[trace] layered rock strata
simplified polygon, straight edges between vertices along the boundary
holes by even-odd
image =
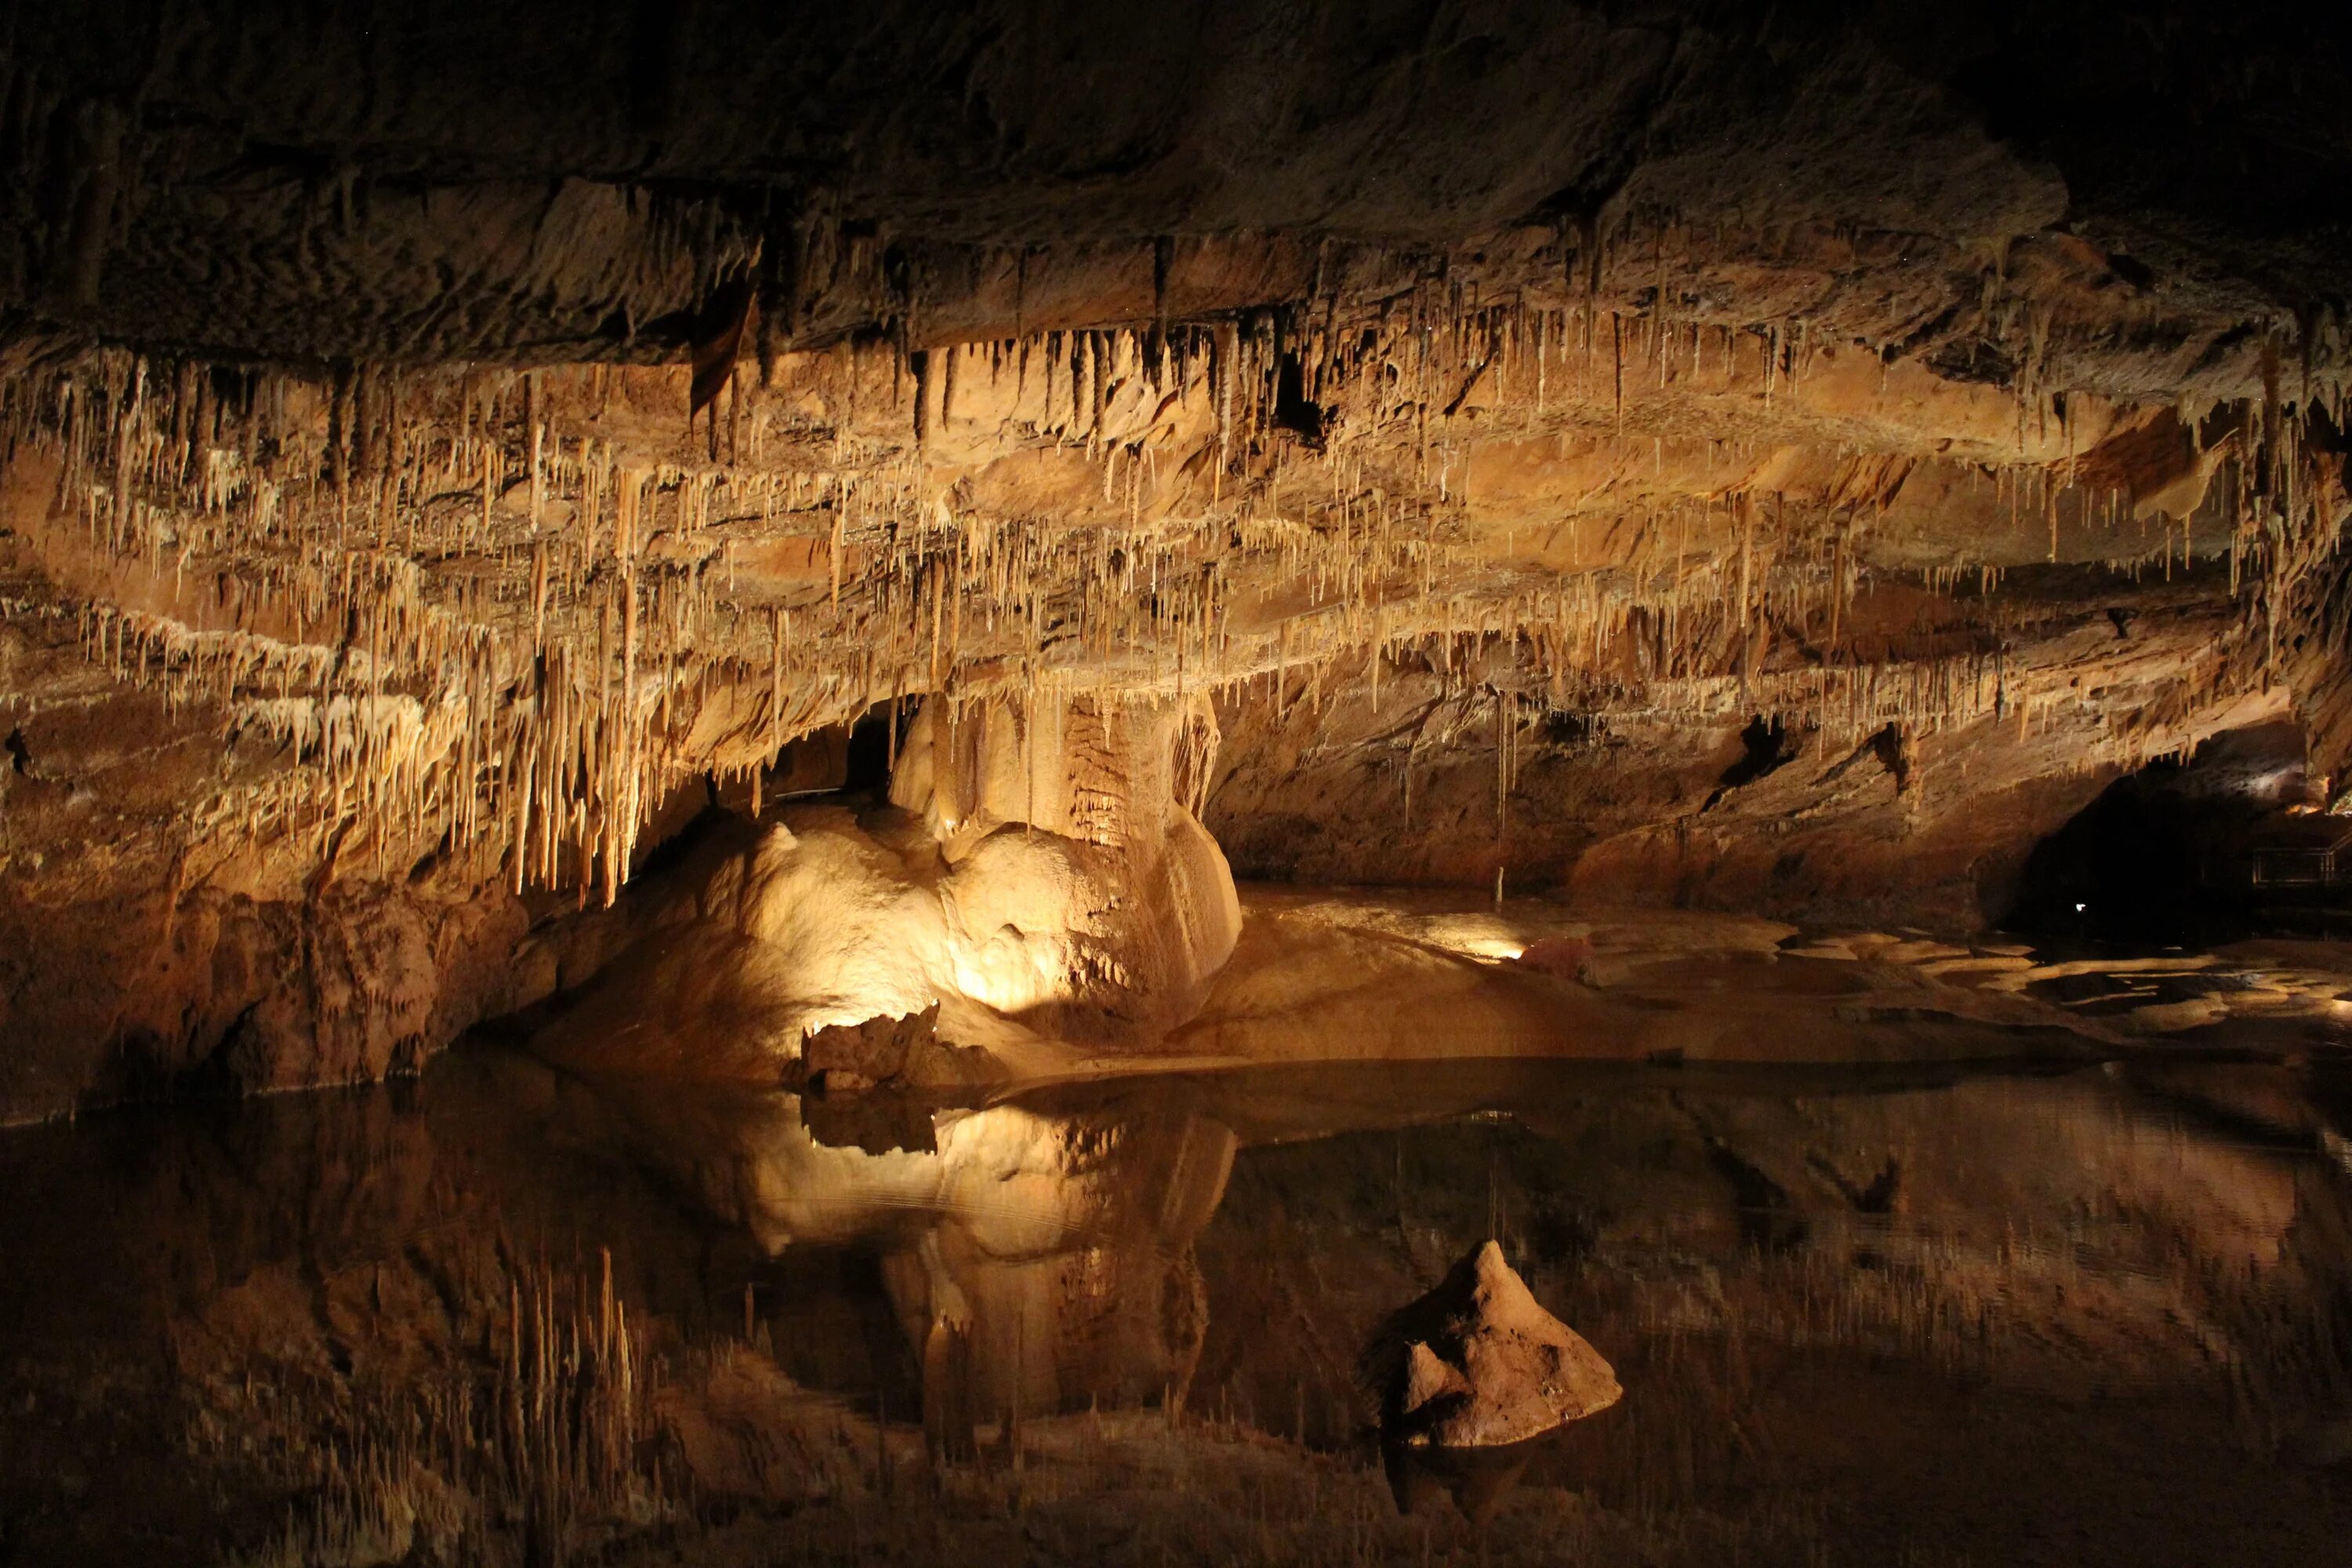
[[[775,23],[748,5],[551,26],[528,4],[396,5],[312,20],[295,48],[268,16],[114,0],[20,6],[0,56],[0,919],[12,922],[0,1106],[38,1115],[213,1074],[257,1087],[375,1074],[520,1001],[488,984],[522,934],[614,899],[687,805],[719,797],[754,820],[795,774],[786,750],[887,709],[907,723],[901,803],[945,865],[1017,855],[971,825],[1020,823],[1088,847],[1012,879],[1059,880],[1070,907],[1194,920],[1113,984],[1175,1012],[1217,942],[1189,829],[1089,838],[1083,756],[940,770],[943,736],[1051,733],[1064,713],[1181,715],[1195,738],[1133,762],[1255,874],[1506,885],[1967,928],[1998,916],[2027,851],[2115,775],[2290,713],[2310,735],[2310,776],[2344,780],[2344,266],[2326,216],[2352,157],[2329,81],[2342,41],[2252,10],[2116,31],[2063,6],[1748,18],[1701,6],[1230,16],[1205,4],[1114,20],[1013,7]],[[246,973],[298,975],[322,999],[287,1023]],[[305,947],[338,900],[383,929]],[[1000,1014],[1063,1005],[1059,982],[1019,982]],[[1036,972],[1074,974],[1084,931]]]

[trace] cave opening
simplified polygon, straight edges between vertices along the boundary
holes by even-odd
[[[1296,353],[1285,353],[1278,363],[1273,412],[1276,425],[1290,432],[1311,447],[1321,447],[1326,436],[1327,410],[1308,395],[1307,369],[1303,357]]]
[[[908,706],[901,700],[894,698],[874,705],[847,728],[839,788],[845,793],[868,793],[878,800],[887,798],[895,760],[894,749],[903,733]]]
[[[1710,807],[1719,803],[1727,794],[1773,773],[1795,759],[1800,750],[1800,738],[1792,734],[1784,716],[1758,714],[1739,732],[1740,755],[1724,769],[1706,804]]]
[[[2223,732],[2201,743],[2188,759],[2162,758],[2108,784],[2086,807],[2030,851],[2002,924],[2022,934],[2061,942],[2087,941],[2137,946],[2208,945],[2263,932],[2332,933],[2352,921],[2352,850],[2338,868],[2334,850],[2352,837],[2352,820],[2321,811],[2307,770],[2305,736],[2294,721],[2282,721]]]

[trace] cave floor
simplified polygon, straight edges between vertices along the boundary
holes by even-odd
[[[1526,1058],[1739,1068],[2081,1062],[2120,1056],[2326,1054],[2352,1043],[2352,941],[2266,936],[2190,950],[1986,934],[1946,939],[1923,931],[1816,927],[1717,911],[1605,907],[1529,896],[1494,900],[1451,889],[1356,889],[1243,883],[1241,942],[1195,1016],[1161,1037],[1107,1047],[1020,1035],[994,1042],[1001,1089],[1023,1082],[1317,1062]]]
[[[1840,1066],[1509,1058],[1292,1064],[1039,1085],[948,1105],[577,1076],[504,1047],[470,1046],[389,1087],[124,1111],[1,1135],[0,1558],[12,1563],[915,1563],[980,1552],[1010,1562],[2335,1563],[2352,1517],[2352,1064],[2327,1047],[2228,1049],[2226,1023],[2199,1050]],[[1486,1236],[1497,1237],[1535,1292],[1615,1365],[1624,1402],[1512,1459],[1514,1486],[1452,1472],[1401,1515],[1370,1430],[1355,1361],[1377,1323]]]

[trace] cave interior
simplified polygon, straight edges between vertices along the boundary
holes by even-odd
[[[2268,1088],[2135,1078],[2136,1107],[2352,1169],[2337,1060],[2352,1007],[2352,27],[2282,5],[1523,5],[1472,0],[772,6],[746,1],[16,0],[0,18],[0,1167],[65,1194],[77,1121],[149,1128],[184,1162],[224,1115],[398,1168],[403,1110],[255,1110],[278,1089],[431,1096],[436,1159],[491,1192],[533,1139],[615,1150],[766,1263],[709,1250],[772,1382],[807,1393],[848,1363],[782,1352],[785,1237],[850,1250],[796,1331],[877,1348],[854,1397],[920,1408],[918,1449],[981,1468],[975,1418],[1019,1461],[1021,1415],[1160,1401],[1210,1366],[1263,1430],[1344,1449],[1348,1380],[1284,1389],[1218,1315],[1272,1310],[1231,1215],[1284,1213],[1283,1182],[1360,1185],[1415,1115],[1513,1114],[1558,1150],[1414,1143],[1465,1226],[1584,1258],[1602,1233],[1556,1173],[1609,1187],[1591,1110],[1528,1063],[1654,1075],[1862,1071],[1954,1076],[1989,1063],[2254,1062]],[[1787,1260],[1911,1191],[2153,1215],[2294,1256],[2313,1327],[2240,1384],[2343,1385],[2346,1254],[2255,1208],[2317,1201],[2224,1139],[2199,1209],[2057,1089],[1990,1109],[1962,1086],[1913,1120],[1847,1103],[1805,1131],[1735,1096],[1657,1134],[1674,1181],[1717,1183],[1745,1258]],[[896,1160],[1025,1182],[1146,1259],[1043,1373],[1026,1361],[1079,1265],[962,1215],[919,1243],[888,1230]],[[792,1401],[730,1361],[662,1431],[712,1495],[772,1496],[772,1466],[709,1457],[735,1401]],[[1925,1175],[1971,1117],[2030,1162],[2096,1145],[2095,1196],[2037,1166],[2030,1197]],[[440,1561],[415,1499],[371,1559],[355,1502],[272,1560]],[[69,1559],[97,1541],[0,1459],[0,1535]],[[652,1241],[616,1299],[608,1245],[591,1363],[627,1356],[614,1304],[701,1323],[649,1283],[672,1254]],[[514,1549],[533,1563],[634,1546],[541,1500]],[[892,1420],[855,1434],[875,1471],[792,1495],[888,1495]],[[1392,1282],[1414,1294],[1454,1260],[1417,1251],[1398,1197]],[[1439,1477],[1480,1528],[1512,1487],[1489,1468]],[[2349,1510],[2334,1459],[2299,1476],[2312,1530]],[[1347,1063],[1409,1064],[1375,1110],[1336,1087]],[[1266,1097],[1118,1082],[1247,1068]],[[451,1450],[539,1440],[438,1407]],[[657,1200],[578,1178],[617,1235]],[[0,1288],[0,1351],[49,1320]],[[1570,1466],[1614,1507],[1597,1440]],[[499,1342],[527,1352],[520,1283]],[[2286,1409],[2236,1393],[2241,1428]]]

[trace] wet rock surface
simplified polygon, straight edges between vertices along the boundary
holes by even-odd
[[[1540,1306],[1506,1259],[1499,1243],[1489,1238],[1461,1258],[1435,1288],[1387,1320],[1362,1359],[1363,1376],[1380,1401],[1381,1438],[1391,1444],[1446,1448],[1499,1448],[1524,1442],[1606,1409],[1623,1395],[1613,1372],[1588,1342]]]
[[[900,1017],[877,1017],[856,1024],[827,1026],[803,1036],[799,1058],[806,1085],[824,1093],[856,1092],[886,1084],[904,1085],[911,1073],[921,1074],[924,1056],[937,1047],[937,1004],[929,1008]]]

